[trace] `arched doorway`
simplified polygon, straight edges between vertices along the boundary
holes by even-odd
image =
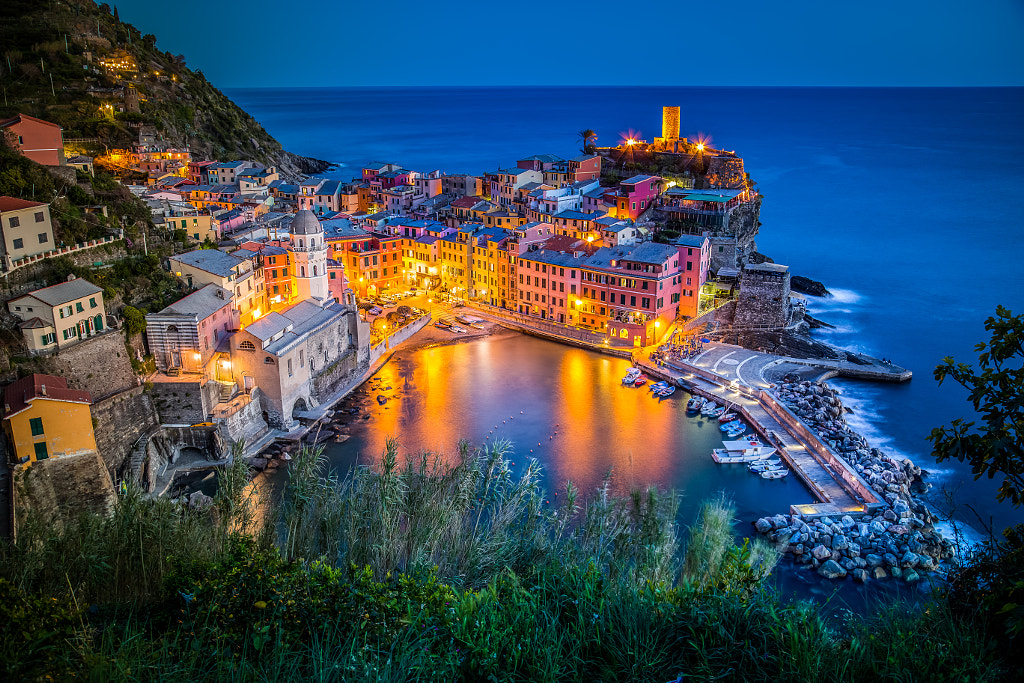
[[[309,408],[304,398],[299,398],[294,403],[291,415],[291,420],[294,421],[298,420],[297,413],[307,412]]]

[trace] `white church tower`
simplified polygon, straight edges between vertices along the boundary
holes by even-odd
[[[295,272],[299,301],[311,298],[324,301],[330,297],[327,268],[327,258],[328,250],[322,227],[319,221],[312,211],[305,209],[298,212],[292,222],[290,231],[292,245],[291,249],[295,264]]]

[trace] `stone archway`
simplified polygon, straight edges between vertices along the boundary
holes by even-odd
[[[307,412],[309,409],[308,403],[304,398],[300,397],[294,402],[290,417],[291,421],[294,422],[298,420],[296,413],[303,412]]]

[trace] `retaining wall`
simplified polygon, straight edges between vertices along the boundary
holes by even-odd
[[[140,387],[135,387],[93,404],[92,409],[92,416],[96,421],[95,436],[99,452],[111,477],[116,480],[124,467],[133,445],[139,437],[160,423],[151,396]]]

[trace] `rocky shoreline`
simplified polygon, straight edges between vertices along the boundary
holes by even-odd
[[[941,562],[953,555],[953,543],[934,528],[936,518],[919,497],[931,487],[923,479],[925,473],[909,459],[899,461],[871,445],[847,425],[844,418],[845,409],[837,391],[823,383],[804,381],[783,381],[773,392],[844,460],[853,467],[889,506],[875,515],[865,515],[857,519],[847,514],[837,520],[826,517],[805,521],[799,514],[765,517],[755,521],[755,528],[777,545],[782,552],[792,555],[796,564],[810,567],[827,579],[842,579],[849,575],[859,582],[891,576],[912,583],[921,579],[921,573],[937,571]]]

